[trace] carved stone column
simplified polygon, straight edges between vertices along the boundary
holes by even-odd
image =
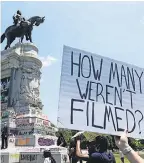
[[[42,62],[38,58],[38,48],[34,44],[28,43],[22,44],[18,43],[13,47],[7,50],[1,51],[2,75],[2,81],[3,94],[2,111],[6,118],[5,112],[9,112],[12,116],[7,116],[9,127],[11,126],[16,127],[17,134],[16,139],[16,145],[23,146],[33,146],[37,143],[34,135],[48,135],[50,132],[54,137],[55,132],[51,126],[51,125],[47,118],[43,117],[42,113],[43,105],[40,98],[40,83]],[[33,139],[28,143],[33,142],[32,144],[25,144],[23,140],[25,138],[27,142],[27,138]],[[22,141],[19,140],[22,139]]]

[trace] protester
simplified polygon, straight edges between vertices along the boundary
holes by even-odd
[[[1,149],[6,149],[8,146],[8,130],[7,123],[4,123],[4,128],[3,128],[1,133],[1,137],[2,141],[1,139],[2,143]]]
[[[44,163],[56,163],[55,159],[53,158],[50,151],[49,150],[45,150],[43,153],[43,155],[45,159],[44,158]]]
[[[115,142],[117,146],[127,158],[130,162],[131,163],[144,163],[144,159],[141,158],[137,153],[138,152],[136,152],[129,146],[128,142],[128,138],[127,136],[128,132],[126,130],[120,137],[116,136],[115,138]]]
[[[79,135],[77,132],[76,140],[77,138],[76,147],[76,155],[80,158],[87,161],[87,163],[97,163],[95,162],[100,163],[116,163],[114,156],[111,152],[108,152],[108,141],[106,137],[102,136],[97,136],[95,140],[93,145],[89,150],[89,154],[82,154],[81,151],[80,146],[81,136],[80,138],[81,132]]]
[[[122,163],[124,163],[124,153],[123,155],[122,151],[119,150],[120,158]]]
[[[82,163],[82,159],[81,161],[76,155],[76,144],[75,139],[71,139],[69,149],[69,157],[70,163],[75,163],[79,162]]]
[[[67,145],[67,144],[64,137],[62,133],[59,133],[59,136],[57,142],[57,146],[66,147]]]

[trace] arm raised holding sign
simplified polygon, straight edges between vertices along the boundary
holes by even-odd
[[[114,156],[111,152],[108,151],[108,141],[106,137],[104,136],[97,136],[95,140],[91,146],[89,146],[89,154],[87,155],[88,154],[83,154],[81,153],[80,144],[80,137],[81,136],[77,135],[76,152],[77,157],[78,157],[82,160],[87,160],[88,162],[89,163],[101,162],[110,163],[116,163]]]
[[[144,159],[143,159],[129,146],[128,141],[127,135],[127,131],[126,131],[120,136],[122,137],[117,137],[116,135],[115,140],[115,141],[118,148],[122,151],[125,156],[126,154],[126,156],[130,162],[131,163],[144,163]]]

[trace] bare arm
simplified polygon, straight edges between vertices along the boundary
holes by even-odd
[[[143,159],[133,150],[126,155],[126,156],[131,163],[144,163],[144,159]]]
[[[83,154],[81,153],[80,144],[80,140],[77,140],[76,147],[76,155],[81,158],[89,158],[89,155],[85,154]]]
[[[131,163],[144,163],[144,159],[143,159],[129,146],[128,141],[127,135],[127,131],[126,131],[120,136],[122,137],[115,137],[115,141],[117,146],[123,153],[123,155],[124,153],[130,162]]]

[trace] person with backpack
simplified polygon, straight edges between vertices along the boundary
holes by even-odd
[[[77,157],[82,158],[80,159],[84,159],[88,162],[86,163],[116,163],[115,158],[113,154],[114,153],[109,152],[108,149],[108,141],[106,137],[104,136],[97,136],[95,140],[89,149],[89,154],[82,154],[81,151],[80,147],[81,139],[81,132],[80,134],[76,134],[76,140],[77,138],[76,147],[76,153]]]

